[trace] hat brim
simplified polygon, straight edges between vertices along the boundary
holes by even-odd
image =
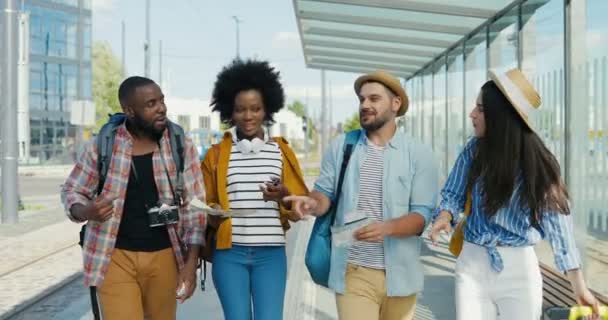
[[[373,74],[369,74],[358,77],[354,85],[356,93],[360,92],[361,87],[364,83],[371,82],[377,82],[382,84],[391,90],[395,94],[400,97],[402,102],[400,108],[397,113],[397,116],[403,116],[407,112],[409,105],[409,100],[407,95],[401,85],[397,85],[393,84],[390,80],[384,78]]]
[[[490,79],[496,84],[499,89],[503,94],[509,101],[511,105],[516,112],[530,130],[535,131],[533,126],[528,117],[522,110],[522,109],[512,96],[510,92],[506,89],[495,72],[490,70],[489,73]]]

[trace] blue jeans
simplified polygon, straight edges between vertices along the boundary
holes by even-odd
[[[286,254],[284,246],[251,246],[234,246],[229,250],[214,250],[212,276],[222,307],[226,320],[252,320],[252,310],[254,320],[281,320],[283,316],[283,309],[286,281]]]

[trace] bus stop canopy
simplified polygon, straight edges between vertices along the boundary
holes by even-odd
[[[310,68],[359,73],[365,73],[381,68],[403,78],[408,78],[448,50],[456,46],[495,16],[510,7],[515,1],[509,0],[322,0],[292,0],[299,30],[306,65]]]

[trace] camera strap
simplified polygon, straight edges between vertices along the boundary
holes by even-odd
[[[177,196],[175,190],[173,186],[169,172],[164,158],[160,143],[160,140],[158,143],[159,148],[160,156],[169,185],[173,196],[174,205],[182,206],[182,198]]]

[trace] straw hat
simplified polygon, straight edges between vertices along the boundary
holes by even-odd
[[[377,71],[369,74],[363,75],[356,79],[354,86],[355,92],[359,94],[362,85],[367,82],[377,82],[382,84],[391,90],[394,94],[398,95],[401,99],[402,103],[398,111],[397,116],[401,116],[405,114],[408,108],[409,104],[409,100],[407,95],[405,91],[402,87],[400,82],[397,78],[386,72],[382,71]]]
[[[533,124],[533,120],[541,104],[541,99],[538,93],[524,75],[519,69],[512,69],[503,74],[498,74],[493,71],[490,71],[490,78],[497,86],[510,102],[519,115],[530,129],[534,131]]]

